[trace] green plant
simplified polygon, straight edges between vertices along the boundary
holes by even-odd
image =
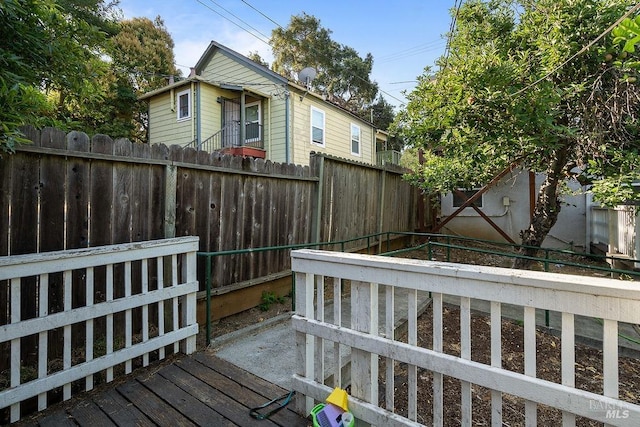
[[[271,291],[263,291],[261,299],[262,299],[262,303],[258,306],[261,311],[268,311],[273,304],[278,303],[282,304],[287,300],[282,296],[278,296],[275,292]]]

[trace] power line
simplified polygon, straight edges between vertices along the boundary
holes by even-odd
[[[442,39],[437,39],[415,46],[402,50],[394,51],[396,52],[386,55],[382,55],[376,59],[380,61],[385,61],[390,59],[394,59],[405,56],[410,56],[418,52],[428,49],[432,48],[442,43]]]
[[[283,27],[271,18],[244,0],[242,0],[242,2],[251,8],[270,21],[277,26],[282,29]]]
[[[451,43],[456,26],[457,22],[457,18],[464,0],[455,0],[454,4],[455,12],[452,17],[450,24],[449,32],[446,45],[444,59],[444,64],[443,69],[447,67],[449,54],[450,54]]]
[[[640,8],[640,3],[638,3],[624,14],[603,32],[577,52],[542,77],[532,83],[510,95],[511,98],[523,92],[545,80],[561,68],[586,51],[620,24],[623,20]]]
[[[418,51],[412,52],[414,53],[409,53],[386,59],[379,61],[376,62],[378,63],[383,63],[394,62],[400,59],[406,58],[408,57],[426,53],[429,52],[437,51],[441,50],[443,46],[445,45],[441,44],[440,45],[434,46],[430,48],[424,48]]]
[[[239,28],[251,35],[260,41],[270,46],[270,45],[269,41],[266,41],[250,31],[240,25],[234,21],[223,15],[222,14],[200,0],[195,0],[203,6],[235,25]]]
[[[262,36],[269,40],[270,38],[271,37],[267,36],[254,27],[250,25],[250,24],[243,20],[239,17],[231,12],[215,1],[213,0],[209,0],[209,1],[217,6],[236,19],[255,31]]]

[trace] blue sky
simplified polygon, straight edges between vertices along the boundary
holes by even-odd
[[[445,36],[450,24],[449,12],[455,0],[372,0],[368,1],[352,0],[299,1],[283,0],[200,0],[166,1],[121,0],[120,5],[126,18],[145,16],[153,20],[159,14],[174,39],[176,63],[188,75],[188,67],[194,66],[210,42],[214,40],[244,55],[256,50],[268,63],[272,60],[271,47],[261,39],[267,39],[276,25],[271,20],[284,27],[288,25],[291,16],[306,13],[319,19],[323,27],[331,30],[333,41],[353,47],[362,56],[370,52],[374,58],[372,77],[379,85],[387,101],[397,106],[406,100],[401,92],[414,88],[416,77],[422,74],[425,66],[433,65],[435,60],[445,51]]]

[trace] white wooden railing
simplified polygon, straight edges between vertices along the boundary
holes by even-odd
[[[5,257],[0,258],[0,286],[8,286],[10,323],[0,326],[0,344],[10,348],[9,372],[10,387],[0,391],[0,409],[10,407],[10,422],[20,420],[22,402],[37,395],[38,411],[47,408],[47,391],[61,387],[64,401],[71,398],[73,381],[84,380],[84,390],[91,390],[94,385],[94,375],[101,373],[107,382],[114,379],[114,366],[123,365],[123,373],[131,373],[133,359],[140,358],[142,365],[148,365],[151,352],[158,359],[165,358],[165,346],[173,346],[173,352],[192,353],[195,349],[198,326],[196,322],[196,294],[198,290],[196,266],[197,237],[177,238],[74,250]],[[37,378],[26,382],[20,381],[23,368],[22,340],[34,334],[37,338]],[[49,373],[49,332],[62,329],[64,344],[61,370]],[[49,314],[49,283],[60,278],[63,284],[63,311]],[[76,364],[72,355],[72,332],[84,330],[83,360]],[[26,299],[37,306],[37,316],[24,320],[21,315],[21,305]],[[86,301],[72,301],[72,294],[79,285],[86,288]],[[93,357],[98,337],[105,348],[103,356]],[[132,312],[141,312],[141,321],[132,321]],[[101,331],[95,330],[97,322],[104,326]],[[33,288],[25,289],[24,283],[33,283]],[[101,289],[100,296],[97,287],[98,281]],[[150,319],[150,313],[158,317]],[[150,324],[156,326],[150,332]]]
[[[461,385],[461,425],[472,426],[472,405],[490,404],[492,426],[502,426],[503,393],[525,399],[524,416],[526,426],[537,425],[536,410],[539,404],[559,409],[565,426],[575,425],[576,414],[611,425],[640,426],[640,406],[619,399],[618,356],[618,322],[640,323],[640,284],[615,280],[498,268],[310,250],[292,251],[292,267],[296,279],[296,311],[291,322],[296,333],[297,369],[292,381],[294,390],[306,397],[298,399],[299,411],[309,413],[314,401],[323,401],[334,386],[343,387],[340,354],[350,347],[351,391],[349,405],[356,418],[369,424],[383,426],[417,426],[417,402],[418,367],[433,372],[433,406],[430,412],[434,425],[443,426],[443,375],[459,380]],[[586,316],[602,319],[602,381],[603,395],[575,388],[575,345],[576,325],[573,317]],[[556,311],[561,317],[561,383],[536,378],[536,309]],[[523,350],[524,374],[508,370],[502,366],[502,322],[505,311],[516,306],[523,314],[524,346]],[[471,359],[471,306],[479,301],[488,302],[491,347],[490,364],[484,364]],[[460,308],[460,357],[443,352],[443,300],[456,300]],[[433,320],[432,342],[430,348],[417,346],[417,297],[421,291],[431,293]],[[408,394],[407,417],[394,413],[394,361],[408,364]],[[399,305],[407,308],[408,334],[406,343],[396,340],[394,334],[394,313]],[[378,358],[385,360],[385,408],[378,405]],[[333,283],[334,316],[325,316],[324,283]],[[350,286],[351,322],[345,322],[340,313],[345,291]],[[471,396],[475,385],[491,389],[491,398],[485,403]],[[395,299],[402,288],[408,296],[406,300]],[[327,363],[325,355],[333,351],[335,362]],[[324,384],[329,377],[334,379],[332,384]]]

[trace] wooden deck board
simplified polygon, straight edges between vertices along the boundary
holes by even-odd
[[[154,422],[159,425],[168,426],[182,426],[186,427],[195,426],[191,421],[146,388],[141,384],[136,381],[130,381],[116,388],[125,398],[131,402]]]
[[[183,359],[176,364],[193,374],[212,387],[216,387],[232,399],[245,405],[247,413],[250,408],[259,406],[287,392],[278,386],[274,389],[262,390],[253,381],[262,384],[264,380],[252,374],[248,377],[241,376],[242,383],[235,381],[233,366],[217,358],[212,358],[204,354],[199,354],[191,358]],[[288,407],[270,416],[270,420],[282,427],[305,427],[310,424]],[[219,369],[215,366],[218,361],[222,362]],[[261,394],[253,390],[254,389],[261,390]],[[241,369],[242,374],[247,372]]]
[[[99,426],[192,426],[196,425],[278,427],[309,427],[311,422],[295,413],[290,407],[286,407],[267,420],[256,420],[249,415],[250,408],[258,406],[286,393],[283,389],[216,357],[215,355],[204,352],[179,358],[159,368],[151,369],[116,385],[105,385],[89,393],[80,394],[69,401],[58,404],[35,416],[19,422],[16,426],[56,426],[65,425],[94,427]]]
[[[133,404],[128,401],[113,388],[111,388],[102,393],[96,395],[93,400],[108,417],[117,425],[123,427],[131,427],[135,426],[148,427],[154,426],[154,423],[137,408]]]
[[[110,419],[108,415],[101,411],[97,404],[89,399],[81,402],[69,409],[68,413],[78,424],[83,425],[105,426],[104,427],[116,426],[116,424]]]
[[[175,384],[228,419],[240,426],[251,425],[255,420],[250,417],[248,409],[242,404],[230,398],[226,395],[218,390],[214,389],[203,381],[183,370],[175,365],[169,365],[158,373]],[[265,427],[277,427],[277,424],[265,419],[261,424]]]
[[[159,375],[154,375],[143,382],[144,385],[168,403],[174,408],[197,425],[214,425],[224,427],[234,427],[236,424],[228,420],[205,404],[189,394],[179,387],[168,380]]]

